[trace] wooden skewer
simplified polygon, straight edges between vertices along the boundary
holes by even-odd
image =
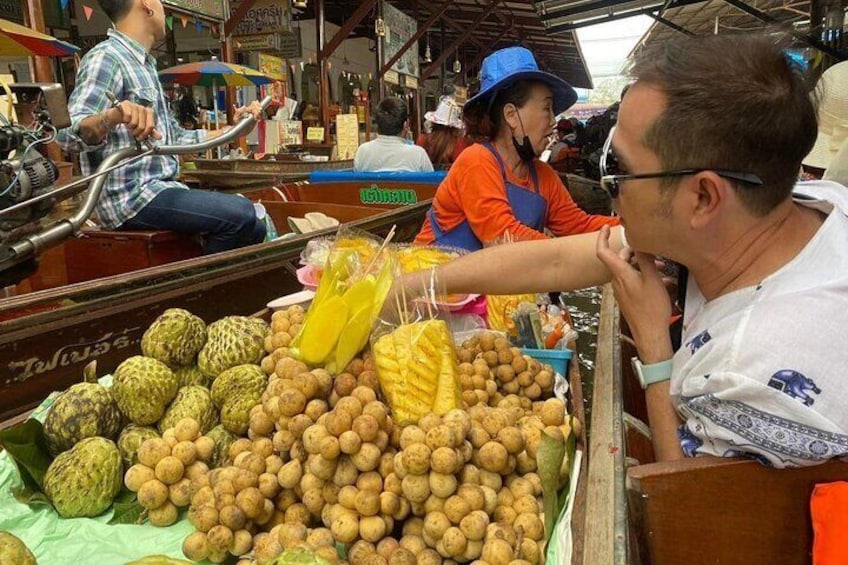
[[[366,267],[363,272],[363,276],[367,275],[375,264],[378,258],[387,245],[390,243],[394,236],[396,231],[396,225],[393,225],[386,237],[377,251],[373,256],[371,260]]]

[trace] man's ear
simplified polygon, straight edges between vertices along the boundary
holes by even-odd
[[[732,184],[712,171],[704,171],[695,175],[694,182],[687,184],[688,196],[687,201],[689,205],[691,216],[691,224],[693,228],[702,228],[712,222],[731,196],[731,192],[734,190]]]

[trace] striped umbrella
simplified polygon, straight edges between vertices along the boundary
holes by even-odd
[[[65,56],[72,55],[79,51],[79,47],[50,36],[6,20],[0,19],[0,55],[19,56]]]

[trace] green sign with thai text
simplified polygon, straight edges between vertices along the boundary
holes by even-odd
[[[378,187],[375,183],[368,187],[362,187],[360,190],[360,201],[365,204],[385,204],[408,205],[416,204],[418,200],[416,191],[411,189],[386,189]]]

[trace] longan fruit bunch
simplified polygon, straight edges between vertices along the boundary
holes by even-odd
[[[350,547],[348,554],[349,565],[417,565],[416,555],[409,549],[401,546],[398,540],[392,537],[386,537],[375,544],[361,539]]]
[[[176,522],[178,517],[178,508],[189,506],[191,499],[191,481],[198,477],[205,476],[209,470],[207,463],[211,458],[214,448],[214,441],[210,438],[200,435],[200,425],[195,419],[186,418],[179,421],[176,426],[165,431],[162,438],[152,438],[144,441],[137,451],[138,463],[129,468],[125,474],[124,481],[128,489],[137,494],[138,501],[147,511],[148,519],[153,526],[168,526]]]
[[[192,493],[189,520],[197,531],[187,537],[183,545],[183,553],[190,559],[199,561],[205,559],[218,563],[224,561],[229,555],[242,556],[253,549],[254,535],[258,529],[272,521],[276,512],[274,500],[281,490],[275,475],[282,466],[282,459],[273,452],[273,446],[270,439],[262,438],[252,442],[244,437],[229,446],[232,465],[214,470],[191,481]]]
[[[479,404],[489,405],[491,400],[494,398],[498,390],[498,386],[488,365],[484,359],[480,358],[470,362],[464,362],[459,365],[459,371],[462,394],[462,400],[466,406],[473,406]]]
[[[374,391],[377,398],[381,398],[381,391],[376,371],[376,367],[374,358],[370,351],[366,351],[361,358],[354,358],[346,368],[344,372],[340,373],[334,378],[332,390],[328,399],[330,407],[335,407],[339,400],[346,396],[350,396],[355,388],[363,386],[369,388]]]
[[[262,359],[261,367],[268,374],[273,374],[275,366],[280,357],[288,354],[288,347],[301,328],[305,318],[305,312],[302,306],[294,305],[284,310],[275,311],[272,315],[270,333],[265,337],[264,348],[269,355]]]

